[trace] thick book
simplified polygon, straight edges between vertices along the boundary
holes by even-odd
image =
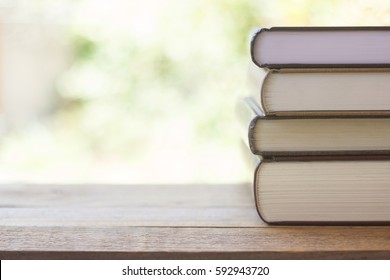
[[[357,68],[341,69],[337,68],[321,69],[292,69],[270,70],[262,80],[256,81],[257,87],[261,86],[261,90],[256,92],[254,98],[260,103],[265,115],[287,116],[302,115],[300,116],[323,115],[360,115],[365,114],[374,115],[390,115],[390,68],[375,68],[371,69],[363,68]],[[258,74],[259,78],[265,75],[261,69]]]
[[[251,44],[251,54],[253,62],[260,67],[275,68],[316,67],[390,67],[390,27],[378,26],[370,27],[273,27],[269,29],[265,28],[261,29],[254,34]]]
[[[390,222],[390,160],[330,160],[328,161],[264,161],[260,163],[255,171],[254,186],[254,192],[257,210],[260,216],[265,222],[273,224],[386,224]]]
[[[359,116],[337,116],[325,117],[321,116],[306,118],[305,116],[287,117],[283,117],[265,116],[252,98],[245,98],[237,107],[238,116],[242,127],[247,127],[247,143],[253,153],[259,155],[267,159],[284,159],[290,157],[302,157],[309,156],[313,157],[340,156],[385,156],[390,155],[390,118],[383,117]]]

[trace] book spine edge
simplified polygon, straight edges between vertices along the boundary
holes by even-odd
[[[257,150],[255,146],[254,139],[254,132],[256,125],[257,122],[259,118],[260,117],[256,116],[250,122],[248,129],[248,141],[249,147],[252,153],[256,155],[260,155],[260,151]]]
[[[261,208],[259,202],[259,196],[257,184],[258,184],[257,179],[262,165],[262,161],[260,161],[256,167],[255,169],[253,183],[254,198],[255,200],[256,210],[261,220],[267,224],[273,224],[271,223],[265,219],[264,215],[261,210]]]
[[[267,66],[262,64],[256,60],[254,54],[254,50],[257,39],[261,34],[261,33],[270,31],[270,29],[266,28],[261,28],[256,31],[255,32],[252,37],[250,43],[250,54],[252,62],[256,65],[261,68],[266,68]]]
[[[268,70],[267,73],[264,78],[261,85],[260,96],[260,106],[265,116],[267,116],[271,115],[268,109],[264,100],[265,92],[265,86],[267,82],[271,75],[273,75],[273,71]]]

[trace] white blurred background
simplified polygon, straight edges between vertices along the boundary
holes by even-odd
[[[390,1],[326,1],[298,0],[294,1],[204,0],[181,1],[177,0],[105,0],[0,0],[0,182],[61,183],[191,183],[198,182],[215,183],[240,182],[247,179],[247,169],[241,158],[239,140],[234,121],[234,108],[237,97],[248,94],[247,81],[249,35],[255,27],[265,26],[389,25],[390,19]]]

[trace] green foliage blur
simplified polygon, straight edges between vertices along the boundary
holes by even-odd
[[[375,13],[378,26],[386,20],[389,10],[384,8],[386,1],[379,1],[381,6],[376,9],[370,1],[325,1],[303,0],[289,1],[207,0],[113,1],[80,0],[69,2],[69,12],[66,30],[71,46],[73,58],[70,68],[59,77],[55,93],[58,97],[57,109],[50,119],[36,125],[22,133],[16,133],[3,140],[0,161],[21,180],[42,181],[157,183],[184,182],[235,182],[247,180],[246,166],[241,160],[239,140],[235,126],[234,106],[238,97],[249,94],[247,84],[250,33],[257,27],[297,25],[368,25],[373,23],[371,16]]]
[[[80,10],[72,27],[71,33],[75,54],[75,61],[71,69],[62,77],[59,88],[63,118],[70,119],[78,116],[71,131],[77,131],[91,154],[112,159],[117,162],[125,162],[129,164],[128,174],[135,171],[152,181],[206,181],[231,180],[240,173],[239,167],[232,176],[223,169],[237,166],[240,160],[237,156],[237,142],[234,126],[234,104],[237,93],[244,89],[248,56],[248,36],[258,14],[248,1],[148,1],[142,4],[132,1],[123,3],[113,11],[105,10],[86,21],[88,10]],[[148,176],[150,172],[158,174],[156,178]],[[229,163],[218,167],[220,160]],[[87,6],[94,5],[86,2]]]

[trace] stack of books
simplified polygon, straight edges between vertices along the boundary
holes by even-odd
[[[390,27],[361,27],[303,28],[278,28],[262,29],[255,33],[251,43],[251,54],[253,62],[258,66],[258,76],[265,75],[256,93],[244,99],[238,110],[240,120],[246,126],[246,143],[258,161],[254,177],[254,190],[256,206],[261,217],[266,223],[281,224],[379,224],[390,222]]]

